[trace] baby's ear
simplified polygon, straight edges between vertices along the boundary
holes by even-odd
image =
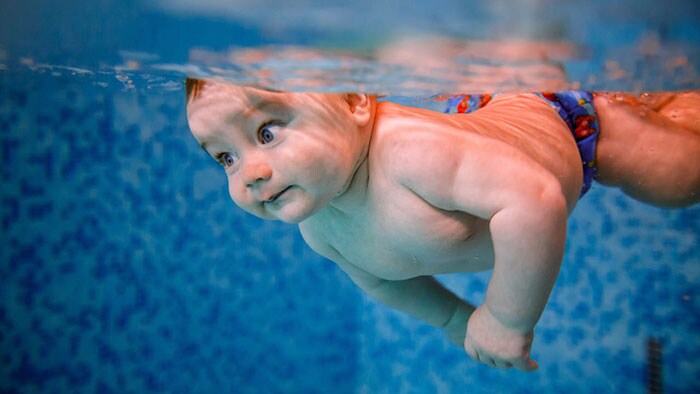
[[[369,122],[372,116],[373,106],[373,96],[367,94],[351,93],[343,95],[348,105],[353,117],[359,126],[364,126]]]

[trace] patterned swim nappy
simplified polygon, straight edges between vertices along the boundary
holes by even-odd
[[[547,92],[535,93],[554,108],[568,126],[576,142],[581,158],[583,170],[583,184],[579,199],[589,190],[595,175],[595,154],[597,141],[599,134],[599,122],[593,104],[593,98],[591,93],[586,91],[563,91],[561,92]],[[487,105],[495,95],[488,94],[474,94],[452,96],[446,99],[447,103],[446,113],[469,113]]]

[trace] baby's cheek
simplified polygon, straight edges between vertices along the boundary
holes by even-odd
[[[228,187],[229,195],[232,201],[239,207],[244,208],[245,202],[243,197],[245,196],[245,190],[236,182],[235,178],[229,175],[228,178]]]
[[[227,176],[227,183],[229,195],[231,199],[235,202],[236,200],[236,193],[234,184],[231,176]]]
[[[249,194],[244,186],[234,181],[229,176],[229,195],[231,199],[237,207],[249,213],[262,218],[264,215],[259,204]]]
[[[247,199],[239,194],[234,193],[230,190],[229,192],[231,199],[238,208],[246,212],[254,215],[259,217],[263,217],[263,213],[261,211],[261,207],[259,206],[249,199]]]

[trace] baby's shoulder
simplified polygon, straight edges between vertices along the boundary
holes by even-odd
[[[440,140],[440,134],[444,133],[445,128],[443,114],[423,109],[403,106],[391,103],[383,103],[377,114],[372,139],[372,146],[384,153],[400,154],[406,150],[412,150],[424,145],[427,141],[431,145]]]
[[[459,157],[472,146],[475,139],[484,138],[471,131],[468,119],[457,119],[445,114],[425,109],[408,107],[390,103],[382,103],[383,105],[378,112],[370,148],[370,159],[383,167],[389,166],[389,168],[419,170],[413,166],[419,166],[426,162],[441,161],[449,161],[451,157]]]

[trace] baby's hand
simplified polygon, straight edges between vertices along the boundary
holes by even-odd
[[[504,369],[513,367],[525,371],[535,371],[538,367],[537,362],[530,358],[530,350],[533,339],[533,331],[524,334],[512,328],[505,326],[494,317],[485,305],[480,305],[468,320],[467,333],[464,343],[465,349],[471,358],[491,366]]]

